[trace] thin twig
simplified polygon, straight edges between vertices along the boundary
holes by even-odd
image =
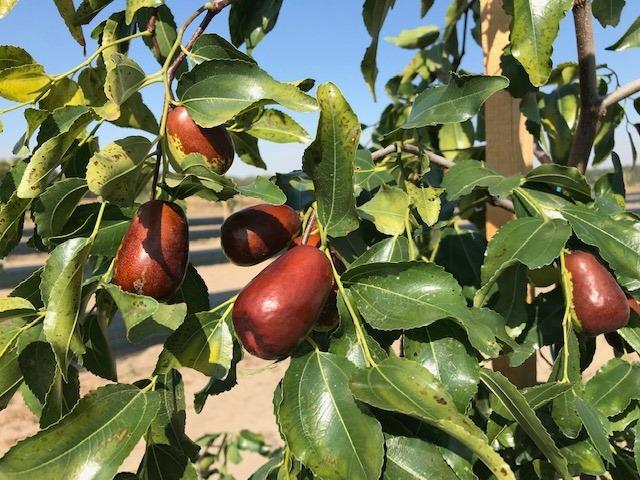
[[[153,178],[152,183],[150,195],[150,201],[155,200],[156,193],[159,176],[160,167],[162,154],[162,149],[159,143],[156,149],[156,162],[155,162]]]
[[[457,72],[460,66],[462,60],[465,54],[467,37],[468,17],[470,8],[474,2],[470,2],[467,6],[464,13],[463,30],[462,34],[463,36],[462,45],[461,49],[452,66],[452,71]]]
[[[601,108],[606,109],[611,106],[636,93],[640,92],[640,78],[633,81],[616,89],[605,97],[604,98],[601,103]]]
[[[312,214],[311,215],[308,220],[307,224],[301,243],[302,245],[306,245],[308,241],[310,235],[312,231],[315,226],[316,220],[316,210],[313,210]]]
[[[533,151],[534,155],[542,165],[543,164],[553,163],[547,152],[545,152],[539,144],[537,141],[534,146],[534,150]]]

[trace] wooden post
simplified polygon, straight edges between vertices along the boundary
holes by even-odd
[[[533,154],[533,138],[526,130],[524,117],[519,110],[520,101],[511,97],[507,91],[500,91],[489,98],[485,104],[486,160],[495,170],[504,175],[510,175],[531,169]],[[505,13],[502,7],[503,0],[480,0],[482,45],[484,54],[484,71],[486,75],[501,75],[500,59],[504,48],[509,42],[510,17]],[[518,368],[509,368],[504,357],[493,360],[494,369],[501,371],[518,387],[534,385],[536,381],[536,361],[534,356]],[[486,230],[489,239],[500,226],[512,218],[511,214],[497,207],[488,206]]]

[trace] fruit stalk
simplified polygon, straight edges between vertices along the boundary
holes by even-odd
[[[569,349],[568,338],[571,319],[573,300],[573,293],[571,281],[571,273],[566,269],[565,252],[563,249],[560,256],[561,272],[561,283],[565,304],[565,308],[562,323],[564,348],[563,349],[563,374],[562,383],[570,383],[568,371],[569,359]]]
[[[302,245],[306,245],[309,239],[309,237],[316,223],[316,210],[313,210],[309,219],[307,223],[303,237],[301,243]]]

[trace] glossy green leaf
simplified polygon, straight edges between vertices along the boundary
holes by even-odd
[[[215,34],[204,34],[198,38],[191,51],[190,59],[195,63],[198,64],[208,60],[224,59],[235,60],[240,60],[251,63],[256,63],[254,59],[237,49],[225,39],[219,35]]]
[[[440,383],[427,369],[412,361],[400,358],[390,358],[373,367],[355,372],[350,381],[350,388],[357,399],[377,408],[407,414],[441,430],[459,441],[477,455],[494,474],[505,480],[516,479],[508,464],[490,447],[484,434],[471,420],[456,410],[452,399]]]
[[[165,335],[174,331],[182,324],[186,314],[186,304],[162,304],[152,298],[123,291],[117,285],[107,284],[103,286],[112,297],[122,315],[127,332],[127,338],[132,342],[137,343],[154,336]]]
[[[74,23],[75,13],[75,7],[72,0],[54,0],[54,1],[59,13],[72,36],[80,46],[85,46],[85,40],[82,27]]]
[[[395,236],[402,234],[405,230],[410,211],[409,210],[410,198],[408,194],[400,188],[383,185],[371,200],[358,208],[358,212],[361,217],[370,221],[375,224],[376,228],[382,233]]]
[[[26,299],[18,297],[9,297],[7,298],[0,298],[0,320],[13,317],[23,317],[36,313],[35,307]],[[0,340],[0,346],[2,343]],[[1,339],[2,334],[0,334]]]
[[[109,121],[115,121],[121,116],[120,106],[111,100],[107,98],[104,89],[105,81],[107,73],[105,67],[101,66],[94,68],[86,68],[81,71],[78,77],[78,81],[88,105],[92,107],[97,115],[102,118]]]
[[[393,263],[400,262],[406,262],[410,260],[408,250],[408,241],[406,237],[402,236],[395,236],[381,241],[375,244],[350,264],[349,269],[354,268],[360,265],[364,265],[370,263],[382,263],[389,262]]]
[[[75,19],[75,23],[85,25],[89,23],[100,11],[114,1],[112,0],[82,0],[76,11]]]
[[[432,125],[463,122],[476,114],[484,102],[494,93],[507,87],[509,82],[505,77],[497,76],[474,76],[468,75],[462,76],[452,75],[449,85],[443,85],[425,89],[416,98],[406,123],[401,127],[405,129],[418,128]]]
[[[143,101],[142,96],[139,92],[136,92],[126,100],[120,107],[120,116],[111,122],[118,126],[143,130],[153,134],[157,134],[159,127],[158,123],[153,113]]]
[[[282,393],[283,397],[278,416],[281,431],[292,453],[317,475],[328,480],[345,478],[367,480],[380,477],[384,454],[382,430],[379,424],[366,408],[356,403],[348,389],[349,378],[358,370],[348,359],[315,350],[303,356],[293,357],[283,380]]]
[[[134,16],[139,9],[147,7],[158,7],[164,4],[164,0],[126,0],[126,23],[130,25],[133,20]]]
[[[317,111],[317,103],[313,98],[305,94],[293,85],[276,81],[255,64],[237,60],[209,60],[194,67],[191,71],[180,78],[177,89],[178,96],[195,122],[204,127],[212,127],[222,124],[259,100],[270,100],[291,109],[301,111]]]
[[[266,109],[256,122],[253,123],[247,132],[255,137],[269,141],[279,143],[307,143],[311,140],[306,130],[287,114],[273,109]]]
[[[27,164],[23,162],[19,161],[6,173],[0,182],[0,258],[4,258],[12,250],[17,246],[21,239],[25,212],[31,203],[30,199],[25,199],[18,197],[17,190],[27,168]]]
[[[403,262],[401,263],[371,263],[352,268],[342,275],[342,280],[353,295],[359,309],[367,322],[377,329],[384,330],[409,329],[428,325],[437,320],[449,317],[467,317],[466,302],[462,296],[460,287],[450,274],[437,265],[423,262]]]
[[[440,214],[441,202],[440,197],[443,191],[443,189],[431,187],[418,187],[409,182],[405,182],[406,190],[422,221],[429,226],[433,226],[438,220]]]
[[[481,369],[480,374],[481,381],[498,397],[505,407],[513,416],[520,426],[552,464],[558,473],[565,479],[570,479],[567,462],[558,449],[553,440],[525,398],[514,385],[509,382],[501,373],[485,369]]]
[[[60,132],[40,145],[34,152],[32,157],[28,164],[17,190],[17,193],[20,198],[34,198],[43,193],[46,187],[46,181],[49,176],[62,162],[78,136],[93,119],[93,113],[82,107],[70,107],[75,108],[80,112],[69,125]],[[45,128],[45,124],[42,125],[41,130]]]
[[[154,392],[145,392],[131,385],[115,384],[100,388],[90,393],[82,399],[74,410],[61,421],[48,429],[16,444],[0,461],[0,476],[7,479],[59,478],[110,479],[117,473],[119,467],[145,432],[158,409],[158,394]]]
[[[174,447],[164,444],[152,444],[147,446],[144,456],[136,474],[131,476],[131,479],[123,479],[126,480],[197,480],[198,476],[195,466],[190,462],[188,457]],[[118,476],[113,480],[122,480]]]
[[[362,149],[358,149],[356,153],[356,157],[354,173],[354,183],[368,191],[372,191],[379,187],[383,184],[392,182],[393,178],[386,167],[381,166],[374,164],[369,151]]]
[[[258,145],[258,139],[245,132],[229,132],[233,141],[238,157],[245,163],[257,168],[266,169],[267,167],[263,159],[262,159]]]
[[[405,357],[424,366],[437,378],[441,381],[452,398],[459,412],[465,413],[470,400],[476,393],[479,380],[479,368],[476,357],[467,347],[465,333],[454,327],[449,321],[443,320],[426,327],[406,332],[403,341],[403,352]]]
[[[81,355],[85,349],[77,327],[80,319],[81,294],[84,268],[91,249],[91,241],[87,238],[80,237],[68,241],[57,247],[48,258],[42,274],[41,287],[42,297],[47,308],[44,320],[44,332],[55,353],[56,360],[61,370],[65,372],[72,355]]]
[[[444,176],[442,186],[446,192],[448,200],[453,201],[472,192],[477,187],[489,187],[498,183],[505,178],[483,162],[472,160],[462,160],[449,169]]]
[[[564,349],[568,347],[568,363],[566,369],[569,381],[575,383],[572,390],[562,394],[553,400],[552,409],[552,417],[554,421],[567,438],[577,438],[582,428],[582,423],[577,413],[575,405],[576,393],[581,392],[580,351],[576,335],[572,332],[569,333],[569,344],[564,346],[560,349],[549,378],[549,380],[564,381],[565,361]]]
[[[484,300],[490,289],[502,272],[508,267],[517,263],[521,263],[532,269],[538,268],[551,263],[560,253],[571,234],[571,229],[566,221],[559,219],[545,220],[533,217],[526,217],[510,221],[501,228],[491,240],[488,245],[484,264],[481,271],[483,283],[482,289],[478,291],[474,301],[480,302]]]
[[[202,312],[197,314],[187,316],[185,321],[167,340],[156,366],[156,373],[166,373],[172,368],[177,368],[181,366],[194,369],[208,376],[221,379],[225,378],[231,367],[233,356],[233,339],[229,325],[229,313],[224,317],[214,313]]]
[[[609,420],[593,407],[579,397],[576,397],[575,402],[576,410],[584,426],[587,433],[601,456],[608,462],[615,465],[615,462],[612,455],[608,438],[609,436]]]
[[[48,237],[59,235],[62,229],[73,213],[82,198],[88,189],[86,181],[80,178],[70,178],[55,183],[44,192],[40,197],[35,200],[33,208],[34,220],[37,226],[38,234],[46,241]]]
[[[460,480],[444,459],[437,446],[417,438],[396,436],[386,438],[385,444],[386,448],[386,460],[382,480],[427,480],[431,479],[446,480]]]
[[[0,70],[23,65],[35,63],[35,61],[29,53],[21,47],[9,45],[0,45]]]
[[[426,25],[407,30],[402,30],[396,37],[386,36],[385,40],[401,48],[410,49],[422,49],[434,43],[439,38],[439,29],[437,25]]]
[[[579,201],[591,201],[591,188],[586,179],[576,168],[553,164],[544,164],[534,169],[527,174],[525,178],[527,183],[538,183],[560,188]]]
[[[442,237],[441,237],[435,259],[435,263],[444,267],[446,271],[453,275],[456,280],[463,286],[471,286],[479,288],[481,284],[480,270],[484,260],[484,255],[487,243],[484,235],[474,230],[467,229],[458,231],[452,228],[447,228],[442,231]]]
[[[604,416],[609,417],[619,414],[626,409],[632,399],[640,399],[640,365],[615,358],[610,360],[585,384],[583,396],[584,400],[594,407]]]
[[[601,214],[595,209],[579,205],[571,205],[562,209],[561,213],[570,223],[576,236],[585,243],[597,247],[601,256],[614,270],[621,284],[631,290],[640,287],[640,221],[627,217],[616,217]]]
[[[22,373],[19,367],[18,358],[18,347],[14,347],[7,351],[0,359],[0,410],[3,410],[7,405],[22,383],[23,380]]]
[[[264,37],[268,33],[274,28],[282,5],[282,0],[240,0],[233,3],[229,15],[229,29],[232,43],[237,46],[245,44],[248,52],[251,52]]]
[[[105,147],[91,158],[86,175],[89,189],[104,200],[120,205],[131,205],[138,193],[139,174],[145,159],[151,147],[151,142],[143,136],[131,136],[114,142]]]
[[[264,177],[257,176],[251,184],[240,186],[238,186],[238,192],[245,196],[258,198],[270,204],[276,205],[280,205],[284,204],[286,200],[286,196],[280,188],[268,179]]]
[[[625,0],[593,0],[592,5],[593,16],[598,20],[602,27],[611,26],[616,27],[620,20],[622,10],[625,5]]]
[[[353,188],[353,180],[355,156],[361,132],[360,124],[355,114],[337,86],[331,83],[319,85],[317,95],[321,111],[315,140],[305,151],[303,161],[304,171],[313,179],[318,205],[318,219],[329,236],[341,237],[356,229],[358,225]]]
[[[378,72],[377,63],[377,51],[380,32],[388,13],[395,5],[395,0],[365,0],[362,11],[362,15],[364,23],[368,32],[371,37],[371,42],[369,46],[366,50],[360,66],[364,79],[373,95],[374,100],[376,100],[375,85]]]
[[[640,17],[638,17],[631,25],[628,29],[615,43],[605,49],[609,50],[620,51],[630,48],[636,48],[640,46]]]
[[[50,83],[51,79],[45,72],[42,65],[32,63],[4,69],[0,73],[0,97],[17,102],[31,102],[37,98]]]
[[[113,53],[110,58],[114,65],[107,73],[104,88],[105,94],[109,100],[113,101],[116,105],[121,105],[139,89],[144,82],[146,77],[144,72],[138,64],[125,55],[118,53]]]
[[[546,82],[551,73],[551,64],[552,46],[558,33],[560,22],[573,4],[573,0],[545,0],[541,2],[534,0],[513,0],[513,12],[510,38],[512,54],[526,70],[533,86],[541,86]]]

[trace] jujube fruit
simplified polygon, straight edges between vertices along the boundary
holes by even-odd
[[[181,285],[186,272],[189,252],[188,229],[187,220],[181,208],[173,203],[154,199],[142,205],[134,217],[121,243],[114,262],[113,283],[119,286],[125,291],[158,299],[164,299],[172,295]]]
[[[180,106],[174,108],[168,113],[166,129],[169,158],[175,169],[181,170],[184,158],[190,153],[199,153],[205,157],[208,164],[215,173],[224,174],[231,167],[235,153],[233,142],[225,127],[221,125],[210,128],[201,127],[194,122],[185,107]]]
[[[573,295],[573,305],[579,326],[580,331],[591,336],[614,331],[626,325],[628,321],[630,309],[626,296],[612,275],[592,254],[582,251],[575,251],[565,256],[566,266],[571,275]]]
[[[308,246],[298,246],[288,251],[269,265],[260,273],[240,292],[233,308],[232,318],[236,333],[245,349],[254,355],[264,359],[276,359],[289,355],[310,330],[318,317],[332,288],[333,278],[330,263],[323,253],[316,248]]]
[[[271,257],[288,245],[301,228],[298,212],[285,205],[276,206],[267,204],[260,204],[237,211],[226,219],[221,228],[221,244],[224,252],[232,263],[243,266],[255,265]]]

